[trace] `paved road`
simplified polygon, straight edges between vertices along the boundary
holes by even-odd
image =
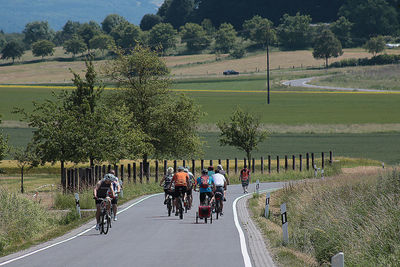
[[[305,78],[301,79],[293,80],[286,81],[281,84],[283,84],[287,86],[302,87],[310,88],[327,89],[333,90],[350,91],[372,92],[398,92],[400,91],[380,90],[371,89],[351,88],[336,87],[328,86],[324,86],[314,85],[308,84],[309,82],[318,77],[308,77],[310,78]]]
[[[0,258],[0,266],[38,266],[42,267],[49,266],[187,266],[245,266],[245,261],[242,252],[244,242],[240,242],[239,233],[234,221],[233,204],[234,200],[243,195],[240,185],[229,186],[228,199],[224,208],[224,216],[218,220],[213,220],[213,224],[195,223],[195,211],[198,204],[198,193],[194,194],[194,208],[185,215],[183,221],[174,216],[168,217],[166,209],[163,203],[163,195],[157,195],[143,199],[135,205],[136,201],[129,203],[123,206],[133,205],[119,215],[119,220],[115,222],[107,235],[101,235],[93,229],[93,222],[82,227],[65,236],[26,251]],[[260,185],[260,190],[282,187],[282,183],[266,183]],[[254,191],[254,183],[250,188],[250,192]],[[11,259],[11,263],[3,264]],[[27,256],[27,252],[33,254]]]

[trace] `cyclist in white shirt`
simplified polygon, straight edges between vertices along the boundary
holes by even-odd
[[[226,190],[227,186],[227,182],[224,175],[222,175],[218,169],[217,169],[215,174],[212,175],[214,182],[215,188],[213,200],[215,200],[215,194],[216,192],[220,192],[222,195],[223,198],[224,196],[224,190]],[[220,215],[223,215],[222,211],[223,209],[223,201],[221,201],[221,210]]]

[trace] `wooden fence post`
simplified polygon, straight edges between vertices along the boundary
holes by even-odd
[[[95,172],[95,167],[92,166],[91,169],[91,177],[90,175],[91,179],[91,184],[93,187],[96,183]]]
[[[78,169],[75,169],[74,172],[73,190],[75,190],[79,191],[80,175],[80,173]]]
[[[103,165],[102,168],[102,174],[100,178],[101,179],[105,176],[106,172],[106,165]]]
[[[230,165],[229,167],[229,159],[226,159],[226,171],[229,176],[229,171],[230,173],[229,169]]]
[[[177,172],[177,160],[175,160],[173,161],[174,167],[174,172]]]
[[[331,151],[329,151],[330,155],[329,156],[329,163],[332,164],[333,162],[333,152]]]
[[[192,171],[191,171],[194,177],[195,175],[196,177],[196,170],[195,161],[196,160],[192,159]]]
[[[286,154],[285,156],[285,171],[289,170],[288,169],[288,158]]]
[[[271,157],[272,156],[268,155],[268,172],[270,175],[271,171]]]
[[[312,166],[313,169],[315,165],[315,162],[314,153],[311,153],[311,158],[312,162],[311,160]]]
[[[65,184],[65,193],[70,190],[71,181],[72,179],[71,180],[72,173],[72,169],[68,169],[67,172],[67,174]]]
[[[279,173],[280,169],[279,156],[277,156],[277,173]]]
[[[239,159],[235,158],[235,174],[239,173],[238,172],[238,160]]]
[[[309,159],[309,154],[307,151],[306,156],[306,167],[308,172],[310,165],[309,162],[310,164]]]
[[[143,182],[143,163],[141,160],[140,165],[139,178],[141,185]]]
[[[121,173],[120,177],[122,182],[124,182],[124,166],[125,165],[121,164],[120,169]]]
[[[261,174],[265,173],[264,172],[264,158],[262,155],[261,160]]]
[[[155,162],[155,182],[158,183],[158,180],[159,176],[158,178],[159,174],[159,163],[157,159]]]
[[[208,166],[213,166],[213,160],[210,160],[210,165]]]
[[[108,165],[107,169],[107,173],[110,173],[111,169],[111,165]]]
[[[252,173],[255,173],[255,158],[252,158]]]
[[[150,174],[150,162],[147,162],[149,163],[145,165],[147,165],[146,174],[146,183],[149,184]]]
[[[218,159],[218,164],[221,165],[221,161],[222,163],[221,159]]]
[[[131,181],[131,165],[129,162],[127,166],[128,178],[128,183],[132,182]]]
[[[137,170],[136,166],[136,162],[135,161],[132,165],[132,175],[133,181],[136,185]]]
[[[204,161],[205,160],[201,159],[201,167],[200,174],[204,168]]]
[[[245,157],[243,161],[244,161],[243,167],[244,165],[244,168],[247,168],[247,161]]]
[[[166,176],[167,172],[168,165],[168,161],[166,160],[164,160],[164,166],[163,167],[164,171],[163,169],[164,173],[164,176]]]
[[[325,162],[324,161],[324,152],[321,153],[322,159],[322,169],[324,169]]]
[[[186,168],[186,160],[183,160],[183,167]]]
[[[295,156],[296,155],[292,155],[292,169],[295,170],[296,169]]]

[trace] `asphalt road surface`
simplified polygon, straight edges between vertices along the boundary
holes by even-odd
[[[199,202],[199,193],[194,192],[194,201],[193,208],[186,213],[183,220],[173,214],[169,218],[166,207],[163,203],[163,194],[158,194],[125,204],[120,210],[118,221],[113,223],[112,227],[107,235],[101,235],[94,228],[94,221],[64,236],[24,251],[0,258],[0,266],[38,266],[42,267],[49,266],[183,266],[214,266],[218,267],[227,266],[245,266],[246,259],[243,252],[247,250],[246,242],[241,242],[239,232],[235,225],[233,207],[234,200],[243,195],[241,185],[233,185],[228,187],[227,200],[224,205],[224,215],[217,220],[214,215],[212,224],[200,220],[198,224],[195,223],[195,215]],[[265,183],[260,185],[260,190],[267,190],[281,187],[283,183]],[[255,184],[249,186],[249,192],[254,192]]]

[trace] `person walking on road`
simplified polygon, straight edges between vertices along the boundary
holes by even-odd
[[[244,193],[248,193],[248,186],[250,182],[250,170],[245,167],[240,171],[240,173],[239,180],[241,181]]]

